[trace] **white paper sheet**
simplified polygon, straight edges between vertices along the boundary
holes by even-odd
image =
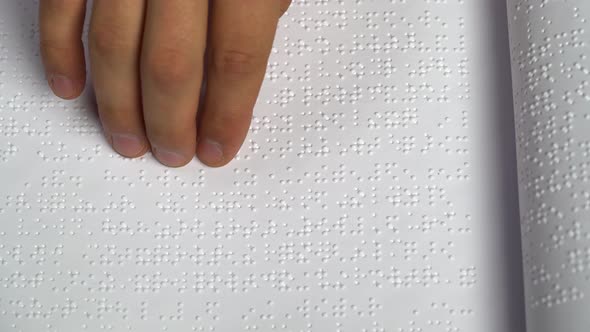
[[[590,65],[589,59],[590,3],[584,0],[528,1],[509,0],[509,16],[519,171],[521,221],[522,225],[527,323],[529,331],[588,331],[590,324],[590,226],[590,90],[588,84]]]
[[[298,1],[283,18],[251,129],[238,157],[224,168],[210,169],[195,161],[183,169],[165,169],[149,155],[133,161],[116,155],[103,139],[90,94],[72,103],[52,97],[43,79],[36,42],[35,1],[2,1],[0,7],[0,331],[59,331],[467,331],[490,332],[523,330],[522,284],[510,76],[505,3],[495,0],[463,1]]]

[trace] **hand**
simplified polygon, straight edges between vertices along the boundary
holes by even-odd
[[[94,0],[88,38],[90,68],[101,121],[108,141],[119,154],[132,158],[144,155],[150,148],[158,160],[165,165],[175,167],[186,165],[196,155],[205,164],[214,167],[226,165],[239,150],[248,132],[253,110],[265,73],[279,19],[291,4],[290,0]],[[81,94],[86,82],[84,50],[81,39],[87,0],[40,0],[40,43],[43,62],[49,84],[56,95],[65,99],[73,99]]]

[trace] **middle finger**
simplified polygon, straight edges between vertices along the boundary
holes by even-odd
[[[206,43],[208,0],[148,0],[141,60],[141,78],[145,126],[154,154],[159,161],[168,166],[177,167],[187,164],[195,156],[196,142],[196,118],[200,89],[203,77],[203,62]]]

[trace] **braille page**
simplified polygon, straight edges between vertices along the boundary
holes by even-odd
[[[520,240],[506,8],[504,1],[298,0],[282,19],[248,136],[237,157],[224,168],[207,168],[196,160],[182,169],[169,169],[157,163],[151,155],[132,160],[119,157],[103,138],[90,91],[74,102],[54,98],[45,84],[37,47],[34,1],[1,1],[0,10],[0,332],[75,331],[210,331],[491,332],[524,330]]]
[[[587,331],[590,327],[590,191],[590,90],[589,84],[590,56],[590,2],[582,0],[526,1],[508,0],[509,16],[519,176],[521,221],[527,319],[529,331]]]

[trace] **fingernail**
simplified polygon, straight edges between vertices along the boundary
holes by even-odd
[[[154,154],[159,161],[168,166],[174,167],[183,166],[186,162],[186,158],[182,154],[164,149],[154,146],[152,146],[152,151],[153,149]]]
[[[222,160],[223,155],[222,148],[221,144],[210,139],[205,139],[200,141],[197,149],[199,157],[204,161],[208,163],[216,163]]]
[[[49,80],[50,85],[55,94],[62,98],[69,98],[73,96],[74,92],[74,87],[72,81],[68,78],[64,76],[60,75],[52,75]]]
[[[113,148],[119,153],[125,156],[130,157],[134,157],[141,153],[145,147],[145,146],[136,136],[128,134],[112,134]]]

